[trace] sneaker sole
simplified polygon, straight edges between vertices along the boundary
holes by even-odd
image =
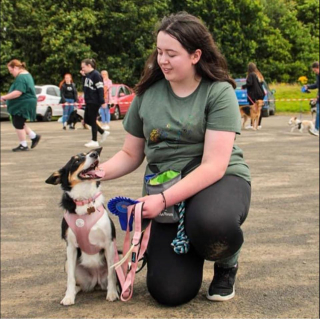
[[[235,294],[235,287],[233,287],[233,292],[229,295],[225,296],[217,295],[209,295],[209,292],[207,292],[206,298],[212,301],[221,301],[221,302],[230,300],[230,299],[234,298]]]

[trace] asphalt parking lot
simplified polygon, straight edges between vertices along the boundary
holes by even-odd
[[[159,305],[148,294],[145,283],[145,269],[136,276],[133,299],[126,303],[118,301],[112,303],[105,300],[105,292],[81,293],[77,296],[75,306],[63,307],[59,303],[63,297],[66,286],[66,276],[64,272],[65,244],[60,237],[60,225],[63,212],[59,205],[61,193],[60,187],[44,184],[50,174],[64,165],[72,155],[88,150],[83,145],[90,140],[90,132],[81,128],[64,131],[60,122],[36,122],[30,124],[31,128],[42,136],[39,145],[31,151],[14,153],[10,150],[18,145],[16,134],[9,121],[1,121],[1,318],[319,318],[319,138],[306,133],[291,132],[288,125],[289,115],[277,115],[263,119],[261,131],[243,131],[236,141],[243,151],[252,173],[252,201],[249,215],[243,227],[245,241],[240,258],[235,298],[226,303],[212,303],[204,297],[212,278],[213,266],[209,261],[205,263],[203,284],[197,297],[186,305],[170,308]],[[106,200],[116,196],[140,197],[144,164],[138,170],[126,177],[103,183],[103,192]],[[121,121],[112,121],[110,135],[103,145],[102,160],[106,160],[121,148],[124,134]],[[111,216],[117,226],[118,248],[122,243],[123,235],[117,219]],[[311,115],[302,115],[309,119]]]

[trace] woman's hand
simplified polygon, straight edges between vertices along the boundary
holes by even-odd
[[[161,212],[161,211],[165,209],[165,204],[163,198],[161,194],[157,194],[155,195],[150,195],[137,199],[140,202],[144,202],[143,209],[143,218],[152,219],[158,216]]]

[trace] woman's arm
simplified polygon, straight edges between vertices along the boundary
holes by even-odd
[[[229,164],[235,137],[235,133],[231,132],[207,130],[205,136],[204,152],[201,165],[176,184],[171,187],[163,193],[165,197],[167,208],[192,196],[210,185],[212,185],[223,177]],[[158,194],[159,195],[151,195],[140,198],[137,200],[145,202],[143,209],[143,216],[146,218],[154,218],[163,210],[164,206],[162,195]]]
[[[109,180],[118,178],[127,174],[133,171],[139,167],[142,163],[144,159],[144,148],[145,138],[138,138],[128,133],[127,134],[122,149],[117,153],[113,157],[107,161],[101,164],[100,166],[105,172],[105,177],[101,180]]]
[[[15,90],[1,97],[1,99],[6,100],[16,99],[17,98],[21,96],[22,94],[22,92],[17,90]]]

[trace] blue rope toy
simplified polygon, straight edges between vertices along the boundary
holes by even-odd
[[[179,204],[179,222],[177,234],[176,238],[172,241],[171,246],[172,246],[175,253],[180,254],[185,254],[189,251],[190,245],[190,241],[185,232],[184,218],[185,214],[185,203],[184,201]]]

